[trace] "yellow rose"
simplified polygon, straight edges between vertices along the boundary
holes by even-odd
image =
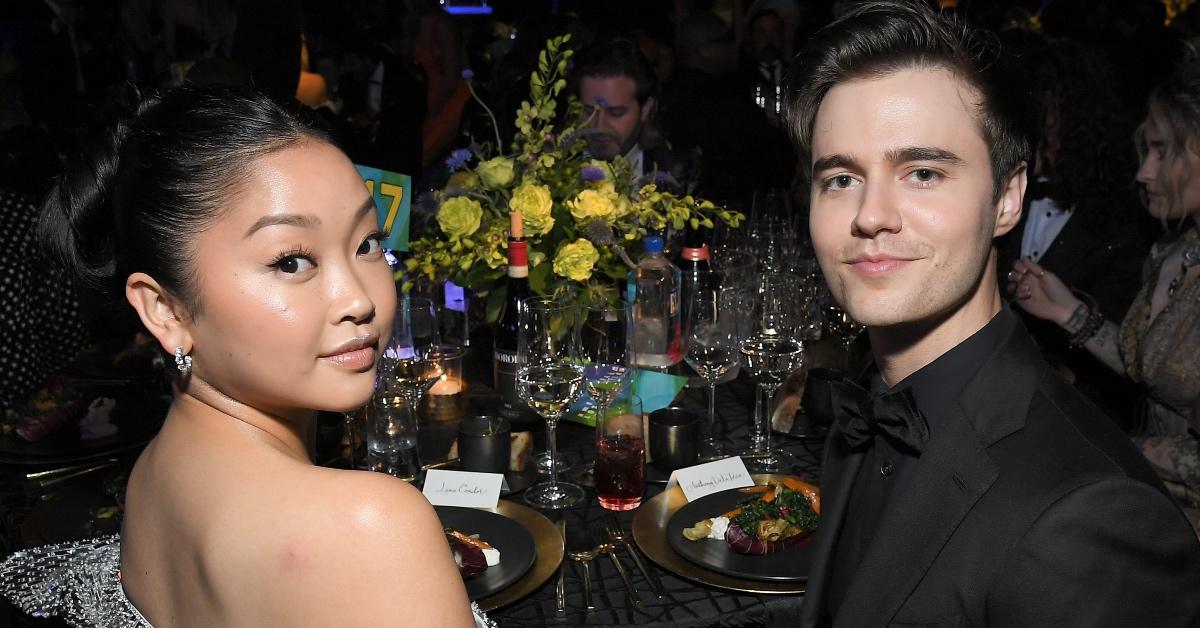
[[[505,188],[512,183],[514,176],[514,164],[512,160],[504,157],[496,157],[480,163],[476,170],[479,178],[486,187],[493,189]]]
[[[617,194],[600,190],[585,189],[576,198],[566,203],[572,215],[579,221],[591,219],[599,219],[610,223],[616,218],[618,211]]]
[[[587,240],[581,238],[561,248],[554,259],[552,268],[555,274],[565,277],[574,281],[585,281],[590,278],[594,266],[599,259],[599,254],[595,247]]]
[[[437,219],[443,232],[452,239],[459,239],[467,237],[473,234],[479,229],[483,212],[482,208],[478,202],[467,197],[460,196],[447,199],[443,202],[437,214]]]
[[[553,203],[550,190],[546,186],[525,182],[514,190],[512,198],[509,202],[510,210],[522,212],[527,235],[546,235],[553,227],[555,222],[551,214],[551,209]]]

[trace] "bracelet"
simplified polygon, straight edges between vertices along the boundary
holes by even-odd
[[[1078,348],[1086,345],[1087,341],[1092,339],[1104,325],[1104,315],[1099,311],[1099,307],[1087,306],[1087,321],[1073,334],[1067,339],[1067,343],[1074,348]]]

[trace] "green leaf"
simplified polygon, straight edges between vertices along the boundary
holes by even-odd
[[[507,285],[501,284],[495,287],[488,293],[485,308],[485,315],[488,322],[494,322],[498,320],[507,292]]]
[[[547,287],[547,279],[552,267],[552,262],[548,259],[547,261],[529,270],[528,280],[531,290],[538,294],[545,294]]]

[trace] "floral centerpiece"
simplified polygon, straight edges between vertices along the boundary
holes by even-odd
[[[613,163],[590,159],[586,153],[587,121],[581,121],[582,104],[572,94],[566,98],[566,116],[558,116],[558,99],[567,85],[565,75],[572,52],[566,45],[569,35],[549,40],[530,79],[530,98],[522,103],[516,118],[517,134],[509,152],[499,154],[500,140],[497,132],[496,145],[484,144],[454,151],[446,164],[452,173],[447,184],[437,195],[436,229],[410,243],[410,255],[405,259],[405,290],[416,281],[452,281],[487,297],[487,319],[494,320],[503,301],[510,212],[521,211],[529,253],[529,286],[539,295],[561,295],[568,292],[583,302],[601,296],[615,298],[615,281],[626,276],[633,264],[628,249],[640,250],[642,236],[670,229],[712,228],[717,220],[736,228],[744,216],[690,195],[678,195],[663,188],[653,174],[636,180],[628,163],[619,156]]]

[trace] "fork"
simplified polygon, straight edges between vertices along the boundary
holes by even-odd
[[[630,537],[615,518],[610,517],[605,521],[605,526],[609,540],[614,547],[623,546],[632,558],[636,566],[648,584],[657,599],[662,599],[664,595],[660,585],[656,579],[652,578],[638,554],[631,541]]]

